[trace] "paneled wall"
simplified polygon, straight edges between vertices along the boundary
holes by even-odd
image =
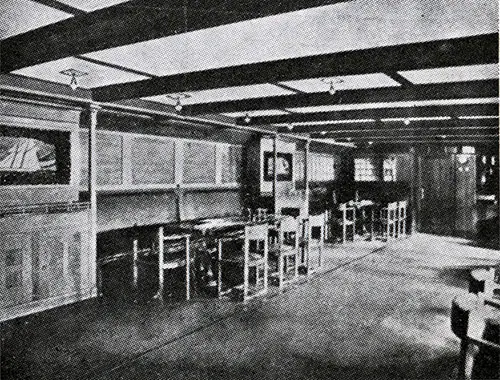
[[[2,233],[0,244],[0,321],[12,318],[95,296],[95,258],[89,253],[89,212],[85,211],[53,214],[33,214],[6,216],[0,219],[0,229]]]
[[[201,188],[238,188],[241,180],[240,176],[242,155],[242,146],[223,143],[218,143],[177,138],[99,130],[97,134],[97,182],[98,190],[107,191],[123,191],[157,189],[173,189],[178,185],[182,187]],[[82,190],[86,188],[88,179],[88,133],[84,130],[80,130],[80,152],[81,156],[80,165],[81,176],[80,185]]]
[[[218,142],[212,142],[143,134],[98,130],[97,135],[97,185],[100,192],[98,199],[98,230],[102,231],[177,221],[179,218],[187,219],[233,215],[241,212],[240,189],[242,158],[242,146]],[[85,190],[87,186],[88,154],[88,134],[86,130],[80,130],[81,174],[80,189]],[[174,192],[178,187],[185,193],[179,205],[178,195]]]

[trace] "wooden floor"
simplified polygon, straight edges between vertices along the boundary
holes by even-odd
[[[388,243],[361,241],[326,249],[325,269],[307,281],[290,288],[281,296],[274,291],[265,299],[245,305],[231,301],[201,298],[188,302],[156,303],[142,300],[138,303],[127,301],[127,296],[115,301],[107,299],[77,304],[2,324],[2,379],[85,379],[89,378],[112,379],[276,379],[334,379],[455,378],[459,343],[450,330],[449,313],[452,297],[466,289],[468,270],[500,260],[500,251],[478,248],[467,240],[418,234],[410,238]]]

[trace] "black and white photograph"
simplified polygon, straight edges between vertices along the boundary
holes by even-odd
[[[0,0],[0,380],[371,380],[467,380],[500,379],[499,72],[499,1],[491,0]]]

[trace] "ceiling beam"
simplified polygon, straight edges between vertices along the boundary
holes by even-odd
[[[384,74],[388,76],[395,81],[406,87],[415,85],[412,82],[403,76],[396,72],[385,72]]]
[[[403,136],[421,137],[422,136],[440,136],[444,135],[449,136],[462,136],[467,135],[480,137],[486,135],[493,135],[498,134],[498,127],[493,126],[491,127],[467,128],[449,128],[423,129],[424,128],[417,129],[397,130],[389,129],[366,131],[347,131],[337,132],[331,131],[325,134],[315,133],[310,134],[312,138],[345,138],[362,139],[391,138],[399,138]]]
[[[413,135],[387,136],[365,136],[345,138],[340,138],[334,140],[340,142],[344,141],[354,143],[358,142],[379,141],[406,140],[444,140],[448,141],[455,140],[475,140],[498,141],[499,136],[497,132],[493,134],[485,134],[481,135],[473,134],[453,135],[437,134]],[[329,141],[327,138],[325,141]],[[321,138],[316,138],[319,140]]]
[[[498,33],[467,37],[373,48],[372,49],[358,50],[256,63],[179,74],[144,80],[100,87],[93,89],[93,96],[98,101],[113,101],[123,99],[138,98],[178,92],[186,92],[206,89],[274,82],[312,78],[372,73],[476,64],[498,62]]]
[[[438,99],[451,99],[485,97],[499,97],[499,80],[479,80],[477,81],[428,84],[415,85],[411,87],[389,87],[338,91],[335,96],[330,95],[327,91],[257,98],[189,105],[184,106],[185,114],[226,113],[270,109],[279,109],[305,107],[336,104],[350,104],[429,100]]]
[[[82,15],[88,13],[78,8],[73,7],[63,2],[55,0],[31,0],[33,1],[40,4],[56,9],[63,12],[71,14],[75,16]]]
[[[249,124],[254,125],[299,123],[323,121],[363,119],[375,119],[425,117],[458,116],[485,115],[490,115],[494,116],[498,115],[498,103],[493,103],[489,104],[449,105],[430,106],[422,107],[407,107],[385,108],[340,111],[311,113],[298,113],[282,115],[264,116],[259,116],[251,117],[250,123],[246,123],[242,118],[237,118],[237,123],[242,125]]]
[[[84,14],[5,39],[2,43],[0,73],[7,73],[25,67],[70,56],[80,55],[96,51],[217,26],[299,10],[337,3],[344,0],[309,0],[305,1],[287,0],[278,1],[258,0],[238,1],[234,2],[207,0],[173,0],[167,2],[163,0],[130,0],[130,1]]]
[[[397,122],[383,122],[379,121],[362,123],[358,122],[348,123],[343,123],[294,125],[292,130],[286,127],[279,127],[277,132],[290,133],[318,133],[325,132],[329,133],[344,132],[361,132],[366,133],[389,130],[398,130],[402,131],[407,130],[432,129],[441,128],[456,128],[460,129],[467,128],[485,128],[494,127],[498,128],[499,122],[498,116],[496,118],[480,119],[464,119],[438,120],[413,120],[406,126],[403,121]]]
[[[443,139],[439,139],[436,138],[432,139],[421,139],[417,140],[407,139],[400,139],[396,140],[394,139],[388,140],[372,141],[370,145],[367,141],[361,142],[355,142],[354,144],[359,148],[365,147],[370,148],[375,148],[381,146],[387,147],[392,146],[407,147],[413,145],[433,145],[438,144],[442,146],[459,145],[471,145],[478,146],[478,145],[491,147],[492,146],[498,145],[498,139],[491,139],[483,138],[479,139],[471,138]],[[391,151],[388,148],[387,151]]]

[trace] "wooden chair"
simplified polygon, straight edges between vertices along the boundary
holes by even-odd
[[[163,300],[164,282],[164,271],[185,267],[186,300],[190,300],[190,266],[192,260],[190,256],[190,234],[164,235],[164,228],[159,226],[158,233],[158,261],[159,287],[155,298]]]
[[[354,241],[355,232],[356,224],[356,211],[354,207],[350,206],[346,203],[339,204],[339,209],[342,215],[341,223],[342,229],[342,243],[345,244],[349,230],[352,232],[352,241]]]
[[[269,228],[268,224],[259,224],[244,226],[243,248],[243,252],[234,252],[230,255],[223,256],[223,247],[224,243],[230,241],[241,240],[240,235],[236,234],[224,237],[218,239],[218,282],[217,290],[219,299],[226,294],[234,289],[241,291],[243,301],[245,302],[252,298],[266,293],[268,289],[268,240]],[[222,272],[223,264],[232,264],[230,263],[243,267],[243,284],[234,287],[233,289],[223,290],[222,277]],[[260,282],[260,270],[264,271],[262,279],[263,285],[263,289],[250,294],[250,268],[255,269],[256,278],[255,283],[256,288]],[[252,244],[256,245],[254,249],[250,248]]]
[[[255,217],[257,221],[260,221],[266,219],[268,215],[268,209],[266,208],[257,208],[255,213]]]
[[[299,240],[300,232],[299,219],[291,216],[287,216],[282,219],[277,227],[276,232],[277,234],[270,244],[269,255],[277,259],[277,271],[280,291],[282,290],[285,284],[295,280],[298,278],[299,259]],[[285,280],[285,276],[289,269],[289,262],[293,257],[294,263],[294,277],[290,280]]]
[[[406,232],[407,210],[407,202],[406,200],[404,201],[400,201],[398,202],[397,223],[397,233],[398,237],[405,236],[406,236]]]
[[[397,238],[398,219],[397,221],[398,209],[398,202],[389,202],[387,207],[383,207],[380,211],[380,221],[382,228],[382,236],[388,240],[392,237],[393,238]]]
[[[311,261],[310,257],[312,248],[318,248],[318,267],[322,267],[323,252],[325,236],[325,231],[326,217],[324,213],[317,215],[310,215],[308,219],[303,222],[303,231],[302,244],[304,248],[305,254],[305,266],[307,274],[310,274],[315,268],[311,266]],[[313,238],[313,228],[319,228],[319,238]]]

